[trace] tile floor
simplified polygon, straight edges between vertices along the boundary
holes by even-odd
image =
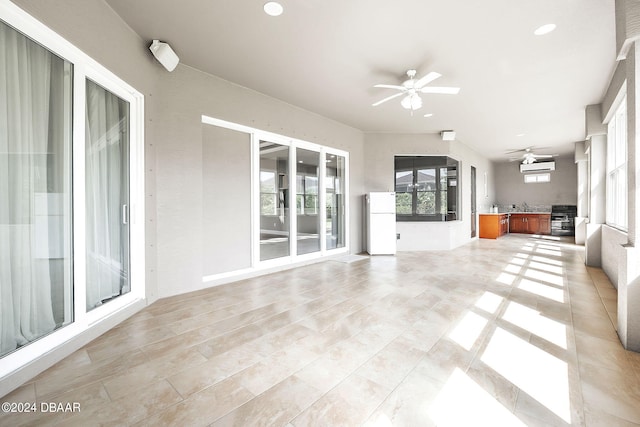
[[[158,301],[1,400],[21,402],[80,402],[81,413],[0,415],[0,425],[59,425],[284,426],[506,426],[627,426],[640,424],[640,354],[624,351],[614,331],[616,293],[600,269],[584,268],[582,249],[565,241],[510,234],[498,240],[480,240],[453,251],[401,253],[394,257],[379,256],[352,263],[326,262]]]

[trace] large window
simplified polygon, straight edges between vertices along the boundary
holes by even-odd
[[[458,208],[458,161],[442,156],[395,156],[395,165],[396,217],[398,221],[446,221],[455,220],[459,217]]]
[[[135,303],[140,304],[144,295],[144,245],[143,118],[143,98],[141,94],[60,37],[17,8],[3,4],[0,26],[0,358],[0,376],[7,375],[87,330],[94,324]]]
[[[625,230],[627,230],[627,129],[626,98],[623,98],[610,121],[608,125],[607,148],[607,179],[606,208],[606,222],[611,226]]]

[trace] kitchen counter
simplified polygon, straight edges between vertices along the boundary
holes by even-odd
[[[535,214],[545,215],[549,215],[551,214],[550,210],[549,212],[529,212],[516,211],[512,212],[507,212],[504,214],[524,214],[528,215]]]
[[[519,214],[534,215],[538,214],[539,215],[549,215],[552,213],[550,212],[521,212],[519,211],[517,212],[513,211],[515,212],[510,212],[490,213],[479,213],[479,215],[504,215]]]

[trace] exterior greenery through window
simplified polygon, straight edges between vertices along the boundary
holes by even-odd
[[[262,170],[260,173],[260,179],[261,215],[277,215],[277,211],[276,209],[278,205],[277,200],[276,177],[276,173],[272,171],[266,171]]]
[[[395,156],[395,165],[396,217],[398,221],[449,221],[458,219],[458,161],[444,156]]]
[[[298,173],[297,178],[297,191],[296,198],[297,214],[302,215],[304,214],[309,215],[317,215],[318,211],[318,178],[316,174],[310,175]]]

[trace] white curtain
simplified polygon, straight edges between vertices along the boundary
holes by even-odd
[[[128,227],[125,223],[128,200],[128,150],[129,144],[128,103],[89,80],[87,86],[86,143],[86,199],[87,219],[86,224],[87,242],[87,309],[91,310],[105,301],[125,293],[129,291],[128,271],[129,247]]]
[[[51,108],[56,102],[53,93],[60,93],[62,89],[53,87],[52,82],[64,77],[64,62],[14,30],[0,22],[0,356],[55,329],[56,325],[52,304],[52,262],[47,255],[50,246],[58,246],[65,232],[44,227],[44,235],[36,230],[36,214],[48,219],[51,209],[60,209],[51,205],[53,199],[48,194],[63,192],[64,178],[64,143],[59,136],[60,125],[52,126],[51,121],[60,114]]]

